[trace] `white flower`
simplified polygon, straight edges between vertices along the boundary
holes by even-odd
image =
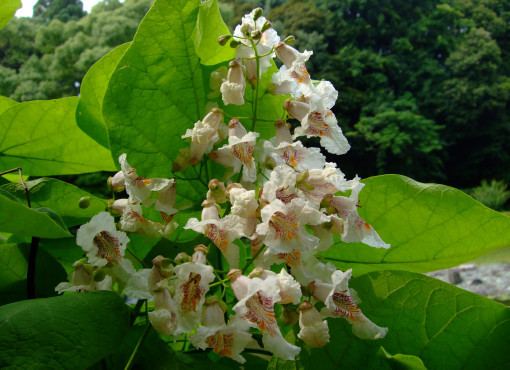
[[[310,76],[306,68],[305,62],[309,59],[313,52],[305,50],[303,53],[298,52],[297,50],[282,42],[280,42],[275,45],[276,54],[278,57],[284,64],[277,73],[273,75],[272,80],[276,85],[276,94],[291,94],[295,99],[302,95],[308,96],[313,93],[314,88],[311,82]]]
[[[281,304],[287,304],[291,303],[295,304],[299,304],[302,296],[301,287],[299,283],[295,280],[293,276],[288,273],[283,267],[279,274],[274,273],[273,271],[267,270],[263,270],[263,271],[260,277],[263,281],[270,277],[276,277],[278,285],[280,289],[280,293],[279,294],[280,298],[277,302]]]
[[[131,201],[141,203],[148,207],[155,203],[155,209],[172,215],[178,211],[172,206],[175,201],[175,188],[176,184],[174,179],[153,178],[147,179],[143,178],[138,175],[135,168],[131,167],[127,160],[127,154],[123,153],[119,158],[119,160],[125,180],[126,190],[129,195]]]
[[[302,172],[297,181],[297,188],[302,191],[306,198],[318,206],[326,194],[334,194],[339,191],[345,191],[348,185],[344,177],[344,175],[340,170],[336,168],[336,164],[328,162],[323,169],[312,169]]]
[[[252,182],[256,181],[257,175],[257,168],[253,157],[253,153],[255,148],[256,140],[260,134],[253,132],[249,132],[240,138],[236,136],[230,135],[229,138],[228,145],[224,146],[217,151],[221,159],[217,161],[218,157],[212,156],[210,158],[220,163],[234,168],[234,173],[240,172],[242,166],[243,170],[242,180],[245,181]]]
[[[178,319],[177,306],[168,289],[161,287],[154,292],[154,306],[155,310],[149,313],[149,320],[156,331],[166,336],[171,335],[176,331]]]
[[[286,165],[280,165],[271,170],[270,179],[264,185],[262,195],[263,199],[268,202],[272,202],[277,199],[281,201],[285,204],[289,204],[294,199],[298,197],[297,190],[295,186],[298,177],[298,173],[290,167]]]
[[[202,213],[202,222],[195,218],[190,218],[184,228],[193,230],[203,234],[211,240],[215,244],[225,257],[232,268],[239,268],[239,247],[231,242],[244,235],[245,225],[240,217],[235,215],[228,215],[220,220],[216,206],[213,204],[205,207]]]
[[[243,71],[240,63],[236,60],[229,62],[229,70],[227,78],[221,85],[220,90],[222,94],[222,98],[225,105],[231,104],[238,105],[243,105],[244,101],[245,81]]]
[[[121,229],[125,231],[137,233],[144,233],[148,235],[155,236],[159,236],[163,231],[163,225],[154,222],[143,217],[141,205],[137,203],[128,202],[125,207],[120,222]]]
[[[177,278],[175,300],[178,306],[178,312],[179,320],[175,335],[182,333],[186,333],[194,329],[197,324],[199,323],[206,292],[209,290],[209,284],[215,279],[212,267],[199,263],[188,262],[177,266],[174,269]]]
[[[275,318],[274,307],[274,303],[280,301],[280,289],[276,276],[269,276],[264,280],[257,278],[251,279],[241,274],[241,270],[232,270],[228,275],[232,282],[231,285],[236,297],[239,301],[233,308],[237,315],[247,322],[250,326],[255,327],[261,330],[263,334],[263,338],[264,348],[270,351],[280,358],[287,360],[294,360],[296,355],[300,352],[300,348],[290,344],[283,338]]]
[[[239,216],[244,222],[244,236],[250,237],[255,231],[257,223],[257,211],[259,204],[255,196],[255,191],[251,190],[249,191],[243,188],[231,188],[229,192],[230,201],[232,205],[231,210],[232,215]]]
[[[319,243],[319,239],[307,232],[304,225],[315,225],[329,221],[329,217],[311,207],[302,198],[296,198],[286,205],[278,199],[275,200],[261,210],[262,223],[258,225],[256,230],[257,234],[265,236],[264,242],[272,253],[285,253],[294,250],[303,251],[315,249]]]
[[[359,194],[364,185],[357,176],[354,179],[348,182],[349,183],[348,188],[352,189],[350,197],[334,196],[330,196],[325,198],[322,203],[323,204],[333,209],[344,221],[344,232],[341,238],[343,242],[361,242],[370,246],[378,248],[389,248],[390,244],[385,243],[371,225],[367,223],[358,215],[358,210]]]
[[[81,292],[85,292],[97,290],[112,290],[112,286],[113,284],[111,276],[105,275],[103,270],[86,263],[86,259],[81,259],[83,260],[76,261],[73,265],[74,270],[71,277],[72,283],[66,282],[59,283],[55,289],[58,294],[68,291]]]
[[[314,306],[308,302],[304,302],[299,308],[300,313],[299,320],[300,331],[297,336],[307,344],[310,348],[317,348],[324,347],[329,342],[330,336],[327,321],[323,320],[321,316]]]
[[[326,306],[321,311],[321,315],[328,317],[344,317],[353,327],[353,333],[358,337],[362,339],[369,339],[373,340],[377,339],[384,338],[388,330],[387,328],[382,328],[373,323],[365,316],[357,305],[354,298],[358,296],[348,288],[348,282],[352,275],[351,270],[344,272],[337,270],[331,275],[332,284],[328,284],[320,282],[314,282],[311,286],[312,294],[318,299],[324,302]]]
[[[90,264],[94,266],[101,267],[109,263],[114,265],[120,263],[124,254],[129,239],[125,233],[116,230],[114,218],[108,212],[102,212],[92,218],[91,221],[81,226],[77,231],[76,242],[87,254],[86,255]]]
[[[249,40],[246,39],[246,35],[240,30],[243,28],[252,31],[259,30],[260,32],[267,20],[262,16],[255,21],[254,18],[254,11],[242,17],[242,25],[237,25],[233,33],[234,38],[242,43],[236,49],[235,57],[241,59],[246,68],[247,79],[251,82],[257,79],[255,53]],[[259,56],[261,56],[259,60],[260,66],[260,72],[259,76],[267,71],[271,64],[271,62],[275,55],[275,53],[271,51],[276,43],[280,41],[280,38],[274,29],[270,28],[262,33],[260,40],[256,41],[256,49]]]
[[[151,269],[142,269],[135,272],[127,282],[124,292],[129,298],[136,299],[151,299],[153,296],[153,292],[149,288],[149,277],[151,274]]]
[[[219,355],[225,357],[229,357],[241,363],[246,361],[240,354],[252,339],[248,331],[248,326],[241,320],[234,316],[231,316],[228,325],[225,323],[224,312],[216,297],[216,301],[206,305],[202,318],[202,325],[197,328],[196,333],[190,336],[189,340],[195,347],[203,349],[211,348]]]
[[[215,144],[219,141],[218,130],[220,124],[223,120],[223,113],[219,108],[214,108],[204,117],[203,121],[198,120],[195,124],[193,129],[187,129],[186,133],[181,138],[191,138],[191,143],[189,155],[189,160],[192,165],[196,165],[201,159],[203,155],[210,152]]]

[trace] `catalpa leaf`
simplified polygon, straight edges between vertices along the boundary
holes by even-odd
[[[80,89],[80,99],[76,111],[76,120],[78,125],[81,129],[105,148],[109,148],[107,132],[102,113],[103,101],[110,78],[116,67],[119,61],[131,43],[126,43],[116,48],[96,62],[88,71],[83,79]]]
[[[123,153],[127,153],[127,159],[143,177],[169,177],[172,169],[172,163],[180,148],[186,146],[181,136],[205,115],[206,89],[208,82],[205,77],[204,69],[196,52],[193,38],[200,0],[157,0],[142,22],[131,44],[118,64],[110,80],[103,104],[103,115],[107,126],[110,144],[113,155],[116,159]]]
[[[231,35],[221,16],[219,9],[217,0],[209,0],[200,4],[199,11],[194,36],[194,41],[197,55],[199,56],[202,64],[207,65],[213,65],[234,59],[235,49],[229,47],[228,45],[224,46],[219,45],[218,40],[219,36],[224,35]]]
[[[400,271],[377,271],[353,279],[351,286],[355,288],[362,300],[360,307],[368,318],[378,325],[390,328],[384,340],[368,341],[370,356],[374,358],[379,346],[383,346],[388,352],[419,357],[427,368],[436,369],[460,369],[507,368],[510,364],[510,338],[508,334],[510,330],[510,308],[481,296],[461,289],[436,279],[416,273]],[[337,356],[348,356],[350,349],[347,345]],[[337,348],[342,348],[341,344],[337,342]]]
[[[500,247],[510,245],[510,218],[486,207],[461,191],[444,185],[420,183],[403,176],[395,175],[384,175],[370,178],[363,181],[366,185],[361,192],[358,211],[361,217],[375,228],[384,241],[391,244],[390,249],[376,249],[360,243],[337,243],[320,256],[325,260],[330,261],[343,270],[351,268],[357,275],[368,271],[394,269],[423,272],[447,268],[472,260],[485,253]]]
[[[6,110],[12,106],[18,104],[20,104],[9,98],[2,96],[0,96],[0,114],[1,114]]]
[[[0,29],[4,27],[10,20],[14,15],[15,14],[17,9],[21,8],[22,6],[21,0],[2,0],[2,5],[0,8]]]
[[[35,176],[70,174],[75,174],[105,170],[115,170],[109,151],[101,146],[80,130],[76,123],[75,112],[79,98],[72,97],[55,100],[24,102],[13,106],[0,115],[0,130],[3,134],[0,140],[0,171],[7,170],[18,167],[23,167],[23,174]]]
[[[116,348],[123,340],[129,329],[129,309],[116,293],[105,291],[98,291],[87,293],[75,293],[57,297],[31,300],[13,303],[0,307],[0,367],[51,368],[87,368],[107,355]]]
[[[61,216],[66,225],[70,227],[88,222],[92,217],[100,212],[105,210],[106,206],[106,200],[101,199],[71,184],[56,179],[46,178],[40,178],[40,179],[24,182],[28,189],[32,207],[46,207],[51,209]],[[26,199],[25,191],[21,184],[16,184],[12,183],[1,186],[1,188],[13,195],[18,199],[22,201]],[[80,208],[80,198],[87,198],[89,205],[85,208]]]
[[[52,211],[46,208],[40,208],[36,209],[30,208],[21,202],[12,195],[2,190],[0,193],[0,208],[3,212],[0,212],[0,231],[8,232],[24,236],[33,236],[45,238],[61,238],[70,237],[71,235],[67,230],[66,226],[60,217]]]

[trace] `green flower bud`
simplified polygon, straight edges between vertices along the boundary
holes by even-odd
[[[249,24],[245,23],[241,26],[240,30],[244,35],[248,36],[252,30],[254,28]]]
[[[219,36],[218,41],[217,39],[218,43],[222,46],[225,46],[228,41],[232,38],[232,36],[227,34],[228,35],[223,35]]]
[[[239,40],[233,39],[230,42],[230,47],[232,48],[236,48],[242,43]]]
[[[253,19],[256,20],[262,16],[263,14],[263,9],[259,7],[253,10]]]
[[[295,37],[292,35],[291,35],[287,37],[284,41],[285,44],[289,45],[293,45],[295,42]]]
[[[259,40],[262,36],[262,32],[259,30],[255,30],[251,32],[250,35],[253,40]]]
[[[90,197],[83,197],[79,199],[79,204],[78,204],[80,208],[85,209],[89,207],[90,203]]]
[[[98,270],[94,273],[93,278],[95,282],[100,282],[104,280],[106,276],[105,272],[102,270]]]
[[[262,33],[271,28],[272,28],[272,26],[271,22],[267,21],[263,24],[263,25],[261,29],[261,31]]]

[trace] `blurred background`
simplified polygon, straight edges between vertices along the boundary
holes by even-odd
[[[437,182],[461,188],[496,210],[502,211],[508,208],[510,173],[510,64],[508,58],[510,50],[510,0],[294,0],[238,1],[220,0],[220,8],[227,24],[232,30],[243,15],[258,6],[263,6],[265,15],[283,38],[291,34],[296,37],[295,48],[315,51],[307,67],[313,77],[330,80],[339,92],[339,98],[334,108],[339,123],[353,148],[344,156],[329,156],[348,177],[366,177],[384,173],[399,173],[424,182]],[[0,94],[20,102],[41,99],[52,99],[79,94],[81,80],[92,64],[115,47],[132,39],[141,20],[152,4],[152,0],[33,0],[23,1],[24,6],[0,33]],[[89,184],[93,192],[102,192],[105,176],[93,174],[73,179],[81,186]]]

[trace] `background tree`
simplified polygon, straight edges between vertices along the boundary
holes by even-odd
[[[33,17],[42,19],[45,23],[55,19],[65,22],[72,20],[77,20],[85,16],[86,12],[83,11],[83,4],[81,0],[40,0],[33,6]]]

